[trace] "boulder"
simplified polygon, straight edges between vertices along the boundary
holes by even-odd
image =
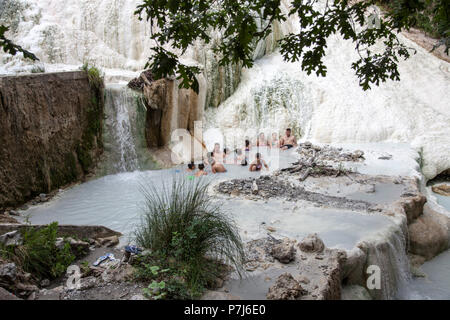
[[[304,238],[298,245],[301,251],[310,253],[313,252],[320,253],[324,251],[325,247],[323,241],[319,238],[317,234],[311,234]]]
[[[16,283],[15,289],[18,293],[19,296],[24,297],[28,297],[35,293],[39,292],[39,288],[35,285],[23,283],[18,283],[17,285]]]
[[[272,256],[276,259],[282,263],[287,264],[295,260],[296,252],[296,250],[293,243],[287,240],[284,240],[284,241],[280,243],[273,246],[271,252]]]
[[[341,299],[344,300],[372,300],[372,298],[366,288],[363,287],[358,285],[351,285],[343,288],[342,293]]]
[[[410,196],[400,200],[397,202],[403,209],[407,217],[408,224],[409,223],[411,223],[423,213],[425,202],[426,204],[427,200],[425,196],[421,194],[417,194],[419,195]]]
[[[274,285],[270,287],[267,296],[267,300],[299,300],[305,292],[300,283],[296,280],[294,278],[290,273],[285,273],[280,275]]]
[[[19,231],[15,230],[16,231],[9,232],[4,234],[0,236],[0,244],[2,244],[5,246],[17,246],[22,244],[23,243],[23,239],[21,234]]]
[[[117,246],[115,245],[119,244],[119,240],[118,236],[110,236],[112,237],[100,238],[98,239],[99,243],[103,246],[110,247]]]
[[[48,287],[50,284],[50,280],[46,279],[44,279],[40,282],[40,286],[43,288]]]
[[[427,261],[431,259],[447,249],[449,246],[449,231],[447,226],[449,218],[431,210],[427,210],[427,213],[421,216],[408,226],[410,239],[409,244],[410,244],[409,251],[410,253],[424,257]]]
[[[442,184],[440,185],[436,185],[432,186],[432,191],[443,196],[450,196],[450,185],[446,184]]]
[[[15,282],[17,278],[17,274],[18,272],[17,267],[15,263],[6,263],[0,265],[0,284],[11,284]]]

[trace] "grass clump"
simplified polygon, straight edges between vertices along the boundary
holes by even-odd
[[[190,299],[199,297],[203,292],[205,288],[222,274],[226,264],[234,267],[240,276],[242,272],[242,267],[244,260],[244,252],[243,245],[236,226],[222,211],[220,204],[213,201],[207,192],[209,184],[200,179],[192,181],[179,177],[174,177],[170,187],[163,186],[162,190],[158,190],[154,187],[143,187],[142,191],[146,199],[145,213],[140,224],[135,232],[135,238],[138,245],[149,250],[150,254],[139,257],[137,265],[137,277],[142,280],[152,281],[145,294],[158,299]]]
[[[91,86],[92,87],[98,90],[102,89],[104,86],[104,77],[102,72],[98,68],[94,66],[90,66],[86,61],[81,68],[81,70],[86,72],[88,75],[89,82]]]
[[[35,277],[39,279],[54,279],[59,277],[65,273],[67,268],[75,259],[69,243],[65,242],[59,249],[56,244],[58,223],[55,222],[43,228],[39,228],[27,227],[22,230],[23,244],[17,246],[1,247],[0,252],[2,257],[15,263],[25,271],[30,273]]]
[[[35,65],[31,70],[31,73],[35,74],[38,73],[45,73],[45,69],[44,66],[39,65]]]

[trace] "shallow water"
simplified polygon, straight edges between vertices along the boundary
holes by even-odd
[[[241,280],[237,279],[232,279],[225,284],[224,288],[234,295],[239,297],[244,300],[266,300],[266,296],[269,289],[274,283],[277,278],[282,274],[286,272],[290,272],[295,273],[296,269],[296,266],[285,266],[285,268],[278,269],[272,268],[273,269],[264,270],[255,274],[249,273],[246,277]]]
[[[179,175],[187,175],[183,166],[172,169],[148,171],[140,171],[121,173],[107,176],[78,185],[64,191],[48,203],[33,207],[23,212],[25,216],[29,216],[31,222],[37,224],[43,224],[57,221],[61,224],[90,225],[102,225],[126,234],[132,232],[143,210],[144,198],[141,192],[142,186],[154,186],[161,189],[165,181],[170,181],[170,178]],[[258,177],[262,174],[267,174],[267,171],[253,173],[248,171],[248,167],[233,165],[226,165],[227,173],[214,175],[210,174],[203,178],[213,182],[234,178]],[[283,154],[280,158],[280,165],[285,166],[295,161],[295,153],[291,151]]]
[[[394,202],[399,199],[402,194],[404,190],[404,186],[399,184],[389,183],[380,183],[375,185],[375,192],[371,193],[363,192],[358,192],[347,195],[346,194],[346,198],[354,200],[366,201],[371,203],[382,204],[386,204]]]
[[[384,230],[393,223],[389,218],[379,215],[370,215],[344,210],[314,207],[310,205],[298,205],[278,200],[272,200],[267,202],[246,200],[230,200],[224,202],[224,209],[230,212],[243,232],[243,237],[247,240],[265,237],[269,233],[265,227],[270,226],[276,230],[273,234],[279,237],[286,237],[301,240],[309,234],[316,232],[328,247],[346,249],[351,250],[360,240],[369,236],[373,236]]]
[[[449,212],[450,212],[450,197],[448,196],[444,196],[433,192],[433,194],[436,198],[437,199],[437,203],[443,207]]]
[[[450,300],[450,249],[442,253],[430,261],[425,262],[421,268],[423,272],[427,275],[425,278],[414,278],[409,284],[407,288],[404,288],[403,298],[408,299],[422,299],[445,300]]]
[[[137,171],[112,175],[78,185],[61,193],[53,200],[48,203],[31,208],[23,213],[28,216],[31,222],[37,224],[44,224],[57,221],[61,224],[90,225],[103,225],[126,235],[130,235],[140,221],[140,217],[144,210],[144,197],[140,191],[143,186],[153,186],[160,190],[165,182],[178,175],[187,175],[184,168],[179,167],[172,169],[141,172]],[[382,230],[391,223],[389,219],[383,216],[375,215],[366,215],[346,210],[319,208],[315,207],[311,204],[299,204],[285,203],[280,200],[272,200],[268,202],[228,198],[223,198],[223,208],[237,223],[241,229],[243,238],[247,240],[263,237],[267,234],[265,226],[272,225],[276,230],[275,235],[294,238],[300,240],[311,232],[317,232],[328,246],[350,249],[362,238]],[[210,175],[203,178],[214,183],[225,179],[238,178],[257,177],[268,172],[256,173],[249,172],[247,167],[232,165],[226,165],[228,172],[224,174]],[[295,160],[295,151],[289,151],[280,156],[280,166],[284,167]],[[268,162],[274,160],[267,158]]]

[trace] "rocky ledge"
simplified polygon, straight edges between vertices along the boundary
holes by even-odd
[[[284,268],[284,265],[289,265],[289,272],[285,272],[280,275],[270,287],[267,293],[267,299],[274,300],[339,300],[341,297],[341,279],[343,275],[343,266],[347,258],[345,251],[326,248],[322,240],[315,234],[311,234],[298,243],[296,240],[290,239],[278,240],[274,238],[270,237],[249,242],[247,245],[248,259],[246,266],[247,270],[255,271],[259,269],[280,268]]]

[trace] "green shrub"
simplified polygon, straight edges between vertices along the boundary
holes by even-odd
[[[219,266],[223,263],[233,265],[240,276],[242,272],[242,265],[244,261],[244,252],[242,242],[235,224],[222,212],[220,203],[212,201],[207,192],[209,185],[201,179],[193,180],[188,180],[183,177],[175,177],[171,183],[171,187],[163,186],[162,190],[158,190],[154,187],[143,187],[142,191],[146,199],[146,210],[141,223],[135,232],[135,238],[138,245],[151,250],[152,254],[143,258],[138,269],[138,278],[150,280],[172,280],[176,278],[180,281],[165,281],[167,290],[173,289],[166,298],[173,298],[176,293],[176,287],[183,286],[183,297],[193,298],[199,296],[210,281],[221,275]],[[152,272],[152,266],[157,266],[166,270],[170,277]]]
[[[412,14],[409,18],[412,22],[414,26],[424,31],[432,37],[441,38],[446,38],[446,42],[448,39],[450,30],[449,27],[449,6],[444,4],[446,0],[423,0],[419,2],[421,6],[419,12]],[[404,0],[378,0],[378,4],[385,10],[391,13],[397,13],[400,7],[402,8],[401,4],[404,3]]]
[[[75,256],[71,253],[71,248],[69,243],[65,243],[61,249],[57,248],[56,244],[58,224],[56,222],[39,229],[31,227],[27,227],[22,231],[23,241],[22,245],[15,247],[3,248],[2,253],[3,256],[19,265],[25,271],[40,279],[54,279],[64,274],[68,266],[75,260]]]
[[[90,66],[86,61],[81,68],[81,70],[87,72],[90,85],[94,88],[97,89],[102,89],[104,86],[104,77],[102,73],[97,67],[93,66]]]

